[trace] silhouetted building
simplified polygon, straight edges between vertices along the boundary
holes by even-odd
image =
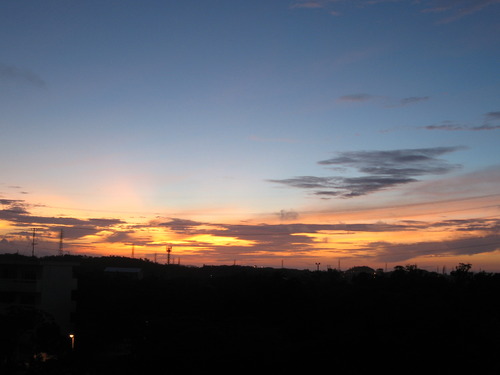
[[[143,275],[142,270],[141,268],[125,267],[106,267],[105,270],[106,275],[111,276],[109,277],[124,278],[129,279],[138,280],[142,279]]]
[[[72,317],[77,306],[73,298],[73,293],[77,288],[77,281],[73,274],[73,267],[78,264],[72,263],[40,260],[36,258],[20,258],[14,259],[0,259],[0,310],[4,311],[10,307],[19,307],[34,308],[49,314],[58,326],[62,334],[69,334],[73,329]]]

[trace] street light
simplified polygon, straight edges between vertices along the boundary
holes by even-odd
[[[74,338],[75,338],[74,334],[69,334],[69,336],[71,339],[71,347],[73,351],[74,349]]]

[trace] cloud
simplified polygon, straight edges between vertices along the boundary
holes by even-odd
[[[137,226],[117,219],[101,218],[83,219],[67,217],[47,217],[30,215],[27,208],[31,206],[22,200],[1,198],[0,217],[13,223],[17,230],[0,237],[0,252],[30,251],[30,231],[26,225],[43,225],[44,229],[37,232],[37,254],[57,251],[59,229],[64,228],[64,238],[79,240],[65,245],[65,250],[69,249],[73,252],[86,251],[103,251],[110,243],[117,249],[118,243],[139,245],[150,249],[160,246],[157,237],[153,238],[149,232],[165,231],[167,238],[175,232],[174,246],[182,249],[179,253],[184,258],[199,262],[200,257],[211,262],[232,262],[236,259],[246,262],[274,263],[285,258],[298,262],[312,262],[321,251],[324,257],[330,252],[332,257],[342,256],[356,259],[398,262],[424,256],[443,256],[468,255],[496,251],[500,246],[500,218],[449,219],[433,222],[410,220],[392,222],[320,223],[308,223],[296,222],[300,217],[295,211],[283,209],[276,213],[283,221],[294,220],[293,223],[270,224],[249,222],[236,224],[193,220],[177,217],[159,218]],[[441,162],[436,158],[459,148],[433,148],[429,149],[387,151],[382,157],[379,151],[340,153],[334,158],[328,160],[327,165],[345,163],[346,167],[371,170],[371,162],[366,160],[374,156],[389,172],[400,167],[402,176],[411,179],[424,173],[438,172]],[[390,238],[403,238],[397,234],[413,232],[417,238],[420,231],[445,232],[455,237],[445,241],[424,241],[409,243],[371,240],[386,235]],[[385,174],[371,174],[371,178],[366,177],[351,181],[347,179],[341,181],[357,189],[379,183],[386,187]],[[309,182],[312,186],[321,186],[329,182],[313,177]],[[419,168],[403,167],[408,162],[417,164]],[[86,240],[84,236],[99,234]],[[378,234],[373,236],[364,233]]]
[[[297,140],[289,138],[265,138],[253,135],[249,137],[249,140],[257,142],[261,142],[280,143],[297,143]]]
[[[407,97],[399,99],[393,99],[381,96],[374,95],[365,93],[359,93],[355,94],[344,95],[337,98],[337,102],[357,103],[373,101],[378,100],[390,104],[385,104],[385,107],[398,107],[405,106],[426,101],[431,98],[428,96],[417,96]]]
[[[359,94],[355,94],[345,95],[338,98],[338,101],[343,102],[363,102],[371,100],[377,97],[374,96],[369,94],[363,93],[357,93]]]
[[[282,209],[278,214],[281,221],[285,221],[294,220],[298,219],[299,215],[298,213],[292,210],[291,211],[285,210]]]
[[[234,243],[221,244],[217,240],[213,242],[207,241],[187,240],[178,246],[196,247],[201,252],[221,261],[232,261],[236,259],[278,259],[282,256],[309,260],[318,251],[331,251],[355,258],[360,257],[380,261],[393,262],[404,261],[423,256],[440,256],[469,255],[495,251],[500,247],[500,219],[478,218],[432,222],[405,220],[394,223],[381,222],[365,223],[307,224],[303,223],[283,224],[231,224],[200,222],[174,218],[168,222],[176,228],[180,227],[188,230],[187,234],[192,238],[198,235],[209,235],[215,237],[237,239]],[[428,230],[448,231],[458,237],[444,241],[425,241],[410,243],[403,243],[383,241],[371,242],[361,242],[353,249],[354,242],[344,237],[339,241],[334,240],[338,236],[352,235],[355,239],[357,234],[370,233],[378,233],[419,232]],[[321,242],[321,238],[329,239],[324,241],[325,245]],[[241,245],[238,241],[251,244]],[[346,250],[345,245],[349,245],[350,250]]]
[[[248,257],[260,256],[277,257],[284,253],[308,257],[309,252],[317,250],[318,244],[313,235],[322,235],[326,232],[342,232],[346,233],[359,232],[379,232],[409,230],[419,227],[415,224],[406,223],[392,224],[383,223],[333,224],[305,224],[301,223],[285,224],[232,224],[193,222],[189,222],[189,229],[185,234],[193,237],[199,235],[208,235],[221,238],[232,238],[236,240],[235,244],[225,245],[218,245],[219,241],[211,242],[189,242],[189,247],[194,245],[204,247],[204,251],[209,252],[213,256],[223,257],[230,254],[228,259],[232,260],[237,255]],[[180,223],[186,220],[173,218],[170,223]],[[238,245],[239,240],[248,245]]]
[[[453,165],[437,157],[462,149],[462,147],[434,147],[436,148],[410,149],[383,151],[370,151],[340,152],[336,157],[318,162],[318,164],[330,167],[337,171],[339,167],[352,169],[364,175],[355,177],[335,176],[320,177],[314,176],[301,176],[287,179],[273,180],[268,181],[291,187],[312,190],[315,195],[347,198],[360,196],[386,189],[399,185],[417,181],[416,177],[428,175],[439,175],[447,173],[459,167],[458,165]]]
[[[128,243],[133,244],[138,241],[136,241],[133,235],[135,232],[132,230],[127,230],[123,231],[116,231],[106,237],[105,241],[113,243],[115,242],[124,243]]]
[[[423,9],[422,13],[442,13],[447,15],[438,21],[439,24],[444,24],[456,21],[462,18],[478,12],[494,4],[500,4],[500,0],[456,0],[452,1],[444,0],[434,0],[432,6]]]
[[[11,199],[4,199],[0,198],[0,205],[12,206],[17,205],[21,205],[25,202],[23,200]]]
[[[330,14],[337,16],[347,12],[338,10],[348,7],[358,10],[383,5],[387,3],[394,3],[407,4],[423,14],[434,14],[442,16],[436,23],[439,24],[446,24],[457,21],[463,18],[479,12],[489,7],[500,3],[500,0],[428,0],[424,1],[420,0],[297,0],[291,7],[292,9],[296,8],[301,9],[321,9]]]
[[[36,74],[28,70],[22,69],[15,66],[7,65],[0,62],[0,82],[4,82],[26,83],[36,87],[42,88],[46,88],[46,82],[40,77]]]
[[[11,240],[10,241],[5,238],[4,237],[1,241],[0,239],[0,252],[7,253],[11,253],[18,252],[19,250],[19,243]]]
[[[425,97],[412,97],[404,98],[400,100],[400,104],[404,106],[405,105],[416,103],[429,100],[429,97],[427,96],[423,96]]]
[[[120,219],[97,218],[83,219],[71,217],[59,217],[32,215],[29,211],[30,205],[23,200],[11,199],[0,199],[0,203],[3,207],[0,210],[0,220],[7,221],[18,227],[44,226],[49,231],[59,230],[64,227],[65,236],[75,238],[83,237],[88,235],[97,233],[102,230],[126,223]]]
[[[167,222],[163,222],[159,224],[159,226],[163,226],[168,228],[174,231],[174,232],[183,233],[187,233],[192,231],[192,230],[198,226],[202,225],[202,223],[200,222],[189,220],[176,218],[172,218]]]
[[[450,121],[444,121],[439,124],[435,124],[422,127],[421,128],[428,130],[433,130],[456,131],[485,131],[496,130],[500,129],[500,124],[494,124],[500,121],[500,111],[494,112],[489,112],[484,115],[484,121],[482,125],[473,126],[460,124]]]
[[[303,2],[298,2],[292,5],[292,8],[307,8],[311,9],[318,8],[322,8],[325,6],[325,2],[315,1],[301,1]]]
[[[486,120],[487,121],[500,121],[500,111],[496,111],[494,112],[489,112],[485,114]]]
[[[473,255],[493,252],[500,249],[500,235],[496,234],[492,234],[482,237],[474,236],[439,242],[427,241],[412,243],[398,243],[378,242],[368,244],[367,248],[374,253],[374,258],[379,261],[392,262],[397,262],[408,261],[414,258],[425,256],[437,256],[441,257],[463,255]]]
[[[338,165],[351,167],[357,169],[362,172],[380,175],[395,175],[416,176],[426,174],[440,174],[449,171],[450,167],[448,163],[435,157],[462,149],[462,147],[436,147],[434,148],[408,149],[384,151],[368,151],[346,152],[339,153],[337,157],[317,162],[321,165]]]

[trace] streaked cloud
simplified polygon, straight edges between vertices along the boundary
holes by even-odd
[[[485,114],[486,121],[500,121],[500,111],[496,111],[492,112],[489,112]]]
[[[466,125],[450,121],[442,121],[441,123],[425,126],[421,128],[429,130],[459,131],[481,131],[496,130],[500,129],[500,114],[499,110],[494,112],[489,112],[484,115],[484,120],[482,125],[470,126],[472,125]]]
[[[382,103],[386,107],[400,107],[418,103],[427,101],[431,98],[428,96],[414,96],[397,99],[394,99],[378,95],[374,95],[366,93],[355,93],[341,96],[337,98],[338,102],[350,103],[354,103],[371,102],[378,101]]]
[[[2,206],[0,210],[0,219],[8,222],[17,227],[26,227],[41,226],[50,229],[58,230],[62,228],[77,228],[80,234],[73,237],[81,237],[96,233],[105,228],[109,228],[121,224],[126,223],[120,219],[96,218],[84,219],[72,217],[67,217],[63,216],[59,217],[35,215],[30,213],[31,206],[23,200],[11,199],[0,199],[0,205]]]
[[[375,96],[364,93],[360,93],[356,94],[351,94],[342,96],[338,98],[338,101],[343,102],[363,102],[371,100],[377,97]]]
[[[249,140],[257,142],[270,143],[297,143],[298,141],[294,139],[288,138],[266,138],[253,135],[249,137]]]
[[[338,8],[349,6],[359,9],[390,3],[406,3],[414,8],[418,11],[425,14],[438,14],[443,16],[437,22],[437,24],[444,24],[453,22],[481,11],[496,4],[500,4],[500,0],[425,0],[421,1],[405,0],[318,0],[314,1],[306,0],[300,0],[292,4],[291,8],[317,9],[323,9],[334,15],[345,14],[345,12],[340,12]]]
[[[441,0],[433,0],[435,1],[425,2],[430,4],[421,11],[424,13],[436,13],[443,14],[444,17],[437,22],[441,24],[444,24],[456,21],[462,18],[473,14],[495,4],[500,4],[500,0],[457,0],[453,1]]]
[[[175,255],[196,263],[208,259],[213,263],[226,264],[235,260],[252,264],[277,264],[285,258],[295,265],[317,261],[319,254],[326,259],[341,257],[352,262],[409,262],[416,258],[426,257],[430,259],[493,253],[500,248],[500,219],[494,217],[433,220],[387,220],[325,223],[303,222],[296,211],[283,209],[276,214],[282,222],[278,224],[245,222],[231,223],[192,220],[178,217],[156,218],[139,225],[118,219],[102,218],[86,219],[31,215],[26,207],[33,207],[23,200],[1,198],[0,222],[12,224],[10,230],[3,229],[3,236],[0,240],[0,252],[31,251],[31,225],[38,226],[37,239],[37,253],[53,254],[58,248],[58,230],[64,228],[65,248],[73,253],[130,254],[130,246],[134,244],[138,256],[165,255],[164,247],[166,243],[173,243]],[[417,175],[439,171],[441,163],[435,158],[453,150],[444,148],[388,151],[383,157],[376,152],[343,153],[327,161],[327,165],[343,164],[354,165],[359,169],[371,168],[370,156],[385,163],[384,168],[392,170],[402,162],[418,162],[420,173],[403,167],[402,175]],[[312,179],[309,184],[321,187],[322,181]]]
[[[42,88],[46,88],[46,82],[38,75],[29,70],[17,67],[18,66],[8,65],[0,62],[0,83],[6,83],[10,82],[28,84],[37,87]]]
[[[417,257],[434,257],[469,256],[478,254],[491,253],[497,251],[500,247],[500,221],[497,219],[492,220],[484,219],[471,219],[469,220],[461,220],[457,223],[443,222],[428,225],[432,227],[446,227],[450,230],[462,232],[459,235],[444,241],[424,241],[409,243],[386,242],[384,241],[371,243],[367,244],[367,250],[371,251],[378,260],[386,262],[406,262]],[[471,232],[467,235],[463,235],[463,232]]]
[[[318,162],[319,165],[331,167],[335,170],[342,168],[350,169],[361,175],[352,177],[338,176],[302,176],[278,180],[268,180],[271,182],[281,184],[290,187],[311,190],[316,195],[328,197],[337,197],[350,198],[369,194],[374,192],[417,181],[416,177],[428,175],[439,175],[447,173],[460,167],[438,158],[442,155],[460,150],[463,147],[438,147],[434,148],[410,149],[383,151],[370,151],[340,152],[336,157]]]
[[[406,105],[420,102],[429,100],[429,96],[425,96],[423,97],[410,97],[401,99],[400,102],[401,105]]]
[[[279,217],[281,221],[294,221],[298,219],[299,218],[299,214],[296,212],[292,210],[286,210],[282,209],[278,214]]]
[[[293,8],[310,8],[308,9],[315,8],[322,8],[324,7],[326,2],[324,1],[300,1],[290,6]]]

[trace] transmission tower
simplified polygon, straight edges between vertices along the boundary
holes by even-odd
[[[37,228],[32,228],[32,257],[34,257],[35,251],[36,239],[35,241],[36,232]]]
[[[59,255],[62,256],[63,254],[63,230],[62,227],[60,231],[59,248]]]

